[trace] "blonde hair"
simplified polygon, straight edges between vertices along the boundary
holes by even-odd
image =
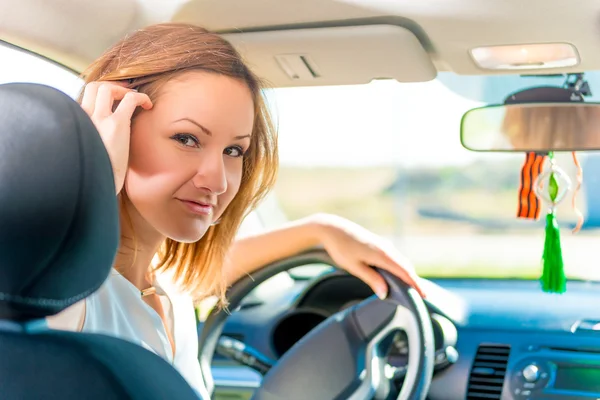
[[[154,101],[165,83],[183,73],[191,71],[203,71],[231,77],[244,82],[251,91],[254,103],[255,116],[251,142],[243,160],[242,181],[238,192],[225,211],[218,224],[211,226],[202,239],[195,243],[185,244],[166,238],[158,254],[160,261],[156,271],[173,271],[175,279],[181,284],[183,290],[192,293],[197,300],[210,296],[217,296],[222,306],[226,304],[225,298],[226,286],[223,270],[226,254],[244,217],[255,208],[275,183],[278,165],[277,136],[261,91],[263,84],[248,68],[232,45],[220,36],[198,26],[179,23],[164,23],[146,27],[130,34],[110,48],[86,69],[82,74],[85,83],[96,81],[127,81],[130,87],[148,95]]]

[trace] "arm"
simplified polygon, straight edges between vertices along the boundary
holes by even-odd
[[[291,256],[321,244],[322,226],[315,217],[310,217],[291,222],[279,228],[236,240],[232,246],[225,266],[228,284],[232,284],[245,275],[249,274],[268,264]]]
[[[327,214],[317,214],[288,224],[280,228],[237,240],[231,248],[225,268],[228,279],[228,284],[232,284],[246,274],[250,274],[263,266],[319,245],[323,246],[337,266],[356,276],[368,284],[379,297],[383,298],[387,297],[387,285],[382,276],[369,267],[374,266],[390,271],[415,288],[423,297],[424,295],[418,284],[419,279],[409,260],[396,251],[391,244],[369,231],[343,218]]]

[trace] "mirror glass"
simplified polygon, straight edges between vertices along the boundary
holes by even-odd
[[[530,103],[523,104],[497,105],[474,109],[467,112],[463,117],[461,124],[461,142],[464,147],[470,150],[476,151],[529,152],[600,150],[600,103]]]

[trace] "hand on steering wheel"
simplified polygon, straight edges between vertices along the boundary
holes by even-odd
[[[310,332],[283,355],[264,377],[261,387],[256,390],[253,400],[298,399],[366,400],[371,398],[388,399],[392,389],[384,371],[386,364],[382,345],[395,331],[402,330],[407,333],[409,350],[405,379],[397,399],[421,400],[426,397],[433,373],[434,363],[434,337],[430,316],[419,294],[397,277],[384,270],[378,270],[388,284],[389,294],[385,300],[380,300],[373,296],[354,306],[333,315]],[[288,262],[275,263],[260,270],[251,279],[247,277],[240,280],[230,290],[229,299],[232,310],[238,306],[241,299],[259,284],[278,273],[297,266],[318,262],[331,262],[325,252],[316,251],[299,256],[292,265]],[[227,316],[223,310],[210,315],[205,324],[200,341],[200,354],[201,366],[209,391],[213,390],[213,386],[210,364]]]

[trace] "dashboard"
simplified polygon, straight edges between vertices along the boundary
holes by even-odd
[[[422,282],[427,294],[426,304],[432,317],[436,350],[436,368],[427,399],[581,399],[600,398],[600,283],[571,281],[565,294],[560,295],[543,293],[536,281],[463,279],[435,279]],[[369,287],[355,277],[336,271],[308,280],[292,280],[287,273],[261,284],[228,319],[222,334],[241,340],[275,361],[307,333],[328,317],[373,295]],[[213,369],[217,386],[220,378],[235,375],[245,382],[249,390],[260,383],[260,375],[240,372],[240,367],[216,355]],[[391,339],[387,362],[397,370],[407,363],[406,336],[399,332]]]

